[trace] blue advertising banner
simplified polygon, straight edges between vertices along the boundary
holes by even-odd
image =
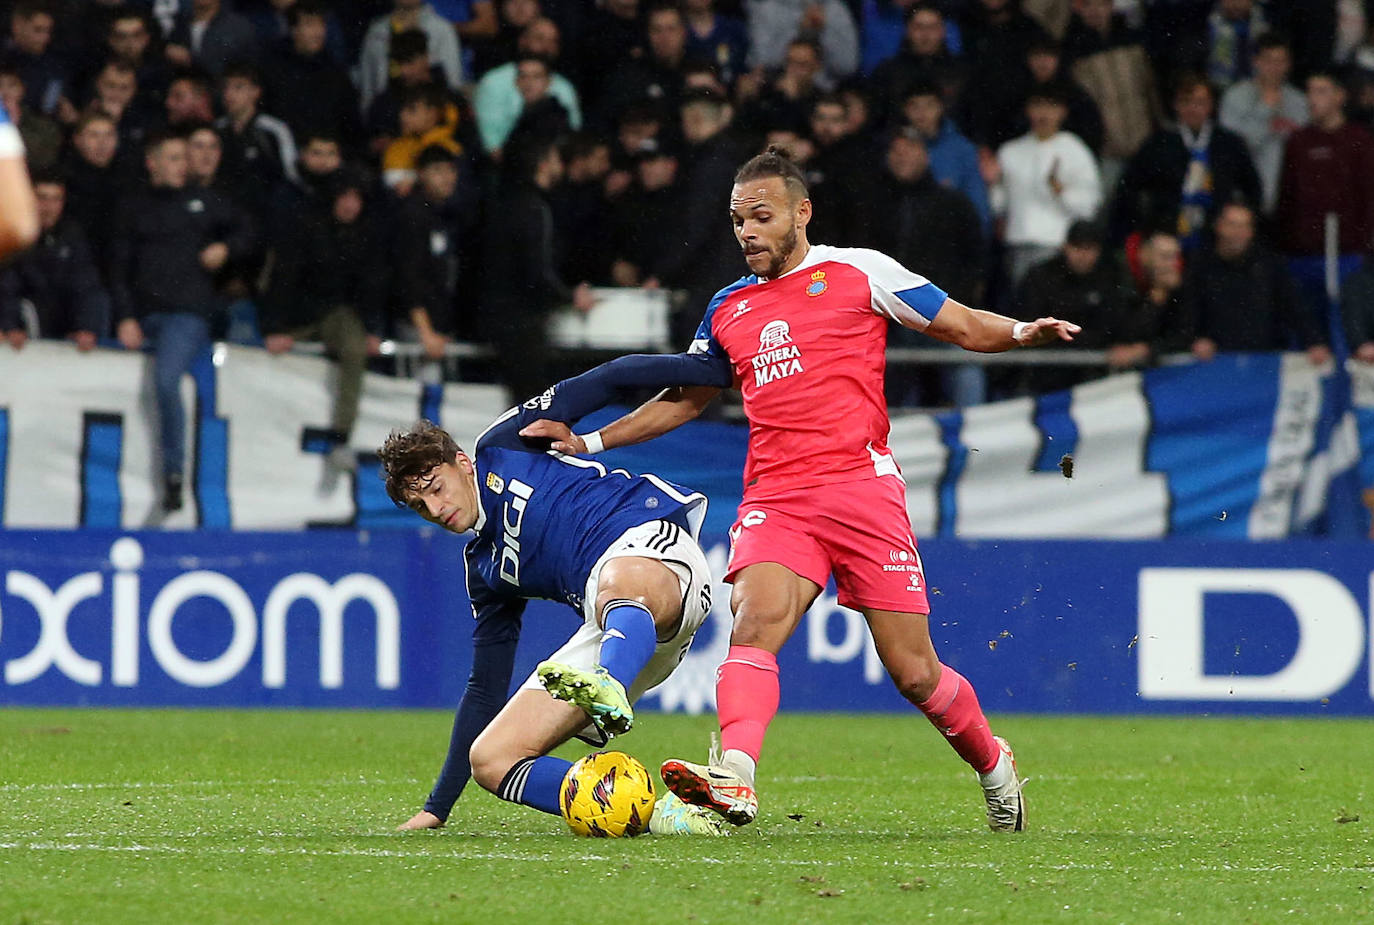
[[[369,707],[453,707],[461,694],[471,657],[471,617],[463,588],[461,537],[423,529],[284,533],[0,532],[0,704]],[[1308,540],[1265,544],[1229,541],[968,541],[937,539],[921,545],[932,593],[932,634],[943,659],[974,681],[987,710],[1096,713],[1175,712],[1374,714],[1369,645],[1374,558],[1367,544]],[[860,615],[838,607],[827,589],[780,656],[784,710],[907,710],[883,673]],[[714,673],[728,646],[728,594],[719,588],[716,609],[677,672],[645,700],[649,708],[700,713],[714,708]],[[527,612],[517,668],[522,676],[573,632],[579,618],[564,606],[539,602]],[[715,533],[706,544],[714,574],[723,573],[725,537]]]

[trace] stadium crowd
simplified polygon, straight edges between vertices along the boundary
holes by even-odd
[[[323,341],[342,369],[332,428],[342,445],[356,417],[360,375],[384,338],[410,339],[437,358],[455,338],[494,346],[498,376],[516,395],[536,392],[555,377],[544,322],[558,306],[591,307],[593,286],[670,288],[687,293],[674,335],[685,344],[711,294],[744,272],[723,205],[736,166],[767,143],[784,145],[806,172],[815,206],[812,241],[881,248],[969,305],[991,305],[1023,319],[1050,314],[1084,326],[1077,347],[1107,351],[1109,368],[1135,368],[1172,353],[1305,348],[1314,363],[1347,354],[1374,364],[1374,264],[1365,265],[1374,225],[1374,2],[1337,0],[708,0],[17,0],[1,5],[0,97],[26,144],[43,229],[38,244],[0,272],[0,332],[16,350],[32,337],[70,338],[84,351],[102,341],[155,350],[169,506],[180,498],[178,379],[213,337],[289,350],[297,340]],[[1041,367],[990,377],[971,365],[937,377],[893,374],[893,403],[974,404],[994,395],[1067,387],[1102,369]],[[1334,233],[1342,298],[1328,303],[1326,241]],[[898,328],[893,345],[917,345]]]

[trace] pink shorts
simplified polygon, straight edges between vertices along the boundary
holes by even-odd
[[[905,484],[898,476],[886,475],[857,481],[830,484],[767,498],[745,498],[738,510],[738,519],[730,531],[731,549],[725,580],[730,583],[744,567],[763,562],[777,563],[824,588],[832,571],[836,580],[839,604],[851,608],[871,608],[906,613],[929,614],[925,577],[906,509]]]

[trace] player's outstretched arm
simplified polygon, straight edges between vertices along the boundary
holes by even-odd
[[[696,418],[706,406],[722,389],[716,386],[671,387],[628,414],[595,432],[582,435],[574,434],[566,423],[545,419],[537,420],[521,430],[521,436],[533,439],[552,439],[551,449],[573,455],[595,454],[603,450],[646,442]]]
[[[1023,322],[992,312],[967,307],[952,299],[946,299],[933,320],[925,327],[924,332],[937,339],[955,344],[967,350],[986,353],[1003,352],[1018,347],[1033,347],[1059,342],[1071,342],[1082,329],[1079,325],[1049,317]]]

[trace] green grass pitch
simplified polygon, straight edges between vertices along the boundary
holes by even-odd
[[[920,716],[781,715],[772,727],[761,774],[762,816],[727,839],[578,840],[560,820],[502,802],[470,786],[444,831],[400,834],[392,828],[420,807],[447,743],[449,716],[437,712],[0,710],[0,925],[57,922],[488,922],[646,923],[975,922],[1335,922],[1374,921],[1374,724],[1359,720],[1303,719],[999,717],[993,725],[1014,743],[1028,786],[1031,832],[996,836],[985,829],[980,791],[971,775]],[[621,745],[654,769],[664,757],[704,752],[712,718],[647,715]]]

